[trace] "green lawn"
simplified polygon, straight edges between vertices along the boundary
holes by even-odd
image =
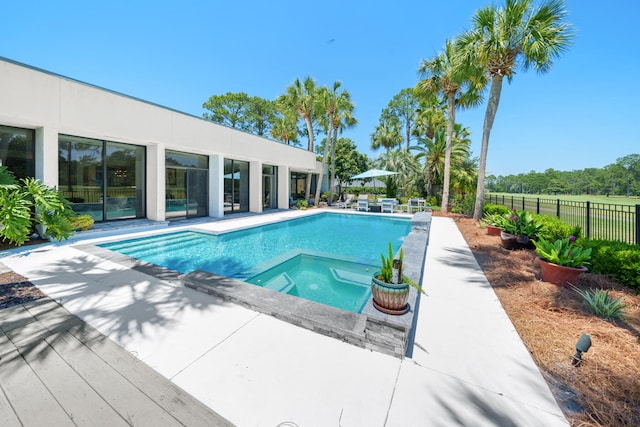
[[[582,195],[578,196],[564,195],[542,195],[499,193],[489,193],[485,195],[487,202],[490,196],[492,203],[503,204],[509,208],[522,209],[532,212],[553,216],[558,216],[562,220],[570,224],[580,226],[587,237],[598,239],[620,240],[630,243],[636,243],[636,205],[640,205],[640,198],[610,197]],[[589,214],[587,219],[586,201],[590,202]]]
[[[625,205],[632,205],[640,204],[640,197],[628,197],[618,196],[608,197],[600,195],[552,195],[513,193],[508,193],[488,192],[484,195],[499,196],[504,196],[506,200],[512,198],[522,200],[522,196],[528,199],[534,199],[538,198],[543,199],[551,199],[556,200],[558,199],[568,201],[585,202],[614,204]]]

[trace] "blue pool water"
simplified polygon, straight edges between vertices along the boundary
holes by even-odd
[[[351,262],[336,259],[300,254],[247,280],[247,282],[260,286],[353,312],[361,312],[371,295],[370,280],[376,270],[376,266]]]
[[[251,282],[264,279],[250,280],[259,274],[277,267],[284,271],[280,265],[301,254],[311,254],[325,258],[331,258],[333,263],[346,259],[356,265],[375,266],[380,265],[380,254],[387,252],[388,242],[392,243],[394,252],[399,250],[404,238],[411,230],[410,219],[375,216],[324,213],[217,235],[192,231],[186,231],[104,244],[99,246],[125,255],[187,274],[198,269],[221,275]],[[333,274],[324,261],[313,264],[313,256],[307,256],[287,267],[297,271],[287,275],[295,282],[296,286],[290,286],[285,292],[309,299],[319,292],[310,292],[309,288],[303,289],[302,282],[318,284]],[[344,299],[353,300],[351,289],[345,292]],[[355,301],[349,304],[357,307],[360,303]],[[314,277],[302,277],[313,272]],[[371,274],[364,284],[369,285]],[[343,264],[341,270],[348,271]]]

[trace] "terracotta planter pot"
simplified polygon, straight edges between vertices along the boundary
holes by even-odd
[[[373,300],[373,304],[375,308],[387,314],[400,315],[406,313],[409,309],[408,299],[409,295],[409,284],[405,283],[397,284],[392,284],[381,281],[375,277],[378,276],[379,272],[372,277],[371,285]]]
[[[585,267],[576,268],[572,267],[562,266],[548,262],[538,257],[535,258],[540,266],[541,270],[542,279],[547,282],[563,286],[567,284],[571,284],[574,285],[578,283],[579,275],[589,270]]]
[[[528,236],[518,236],[502,231],[500,233],[502,246],[507,249],[511,250],[522,249],[534,249],[535,245],[533,244],[533,240]]]
[[[495,226],[489,225],[487,225],[487,234],[493,236],[500,236],[501,230],[500,228]]]

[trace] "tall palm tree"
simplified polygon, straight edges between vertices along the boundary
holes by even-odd
[[[335,81],[331,89],[324,87],[320,89],[318,94],[319,110],[324,111],[324,115],[320,117],[319,123],[325,128],[327,137],[322,158],[322,170],[319,176],[319,182],[322,182],[323,174],[327,161],[329,150],[331,148],[332,156],[332,169],[330,182],[329,203],[333,202],[332,201],[333,188],[335,173],[334,169],[335,165],[335,148],[338,132],[345,128],[354,126],[358,122],[353,116],[354,105],[351,100],[350,92],[346,90],[339,90],[341,86],[341,82]],[[317,206],[320,196],[320,185],[316,188],[315,203]]]
[[[331,158],[329,203],[333,203],[333,191],[335,184],[335,155],[338,133],[341,133],[344,129],[351,128],[357,125],[358,121],[353,115],[355,107],[351,100],[351,94],[347,91],[342,91],[338,97],[336,105],[337,107],[334,113],[333,119],[331,124],[332,126]]]
[[[475,63],[462,60],[462,57],[455,52],[455,45],[451,40],[447,40],[443,51],[429,60],[423,60],[419,68],[419,72],[423,78],[417,85],[417,90],[430,94],[441,94],[446,102],[448,113],[442,197],[441,212],[448,212],[448,207],[451,167],[451,154],[456,108],[465,108],[478,105],[482,100],[482,91],[486,83],[484,70]]]
[[[490,134],[498,107],[504,76],[510,82],[518,68],[525,70],[534,69],[540,73],[548,72],[553,64],[553,60],[561,56],[571,43],[573,36],[572,26],[564,20],[567,14],[564,0],[549,0],[536,7],[532,6],[532,0],[506,0],[506,7],[489,6],[479,9],[473,18],[471,29],[458,37],[457,45],[467,61],[475,61],[483,66],[491,81],[489,96],[484,121],[474,216],[477,221],[481,218],[487,153]]]
[[[301,82],[297,77],[291,85],[286,88],[286,93],[277,99],[278,104],[292,111],[295,111],[305,122],[308,134],[308,150],[313,152],[314,144],[314,136],[312,122],[317,109],[318,97],[318,90],[314,79],[308,76]],[[309,173],[306,184],[305,199],[309,200],[311,181],[311,177]]]

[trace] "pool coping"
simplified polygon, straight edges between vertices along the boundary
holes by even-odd
[[[185,274],[126,256],[92,244],[74,246],[88,253],[174,284],[188,287],[304,328],[357,346],[401,358],[412,355],[413,338],[421,294],[412,286],[409,297],[410,310],[405,315],[391,315],[385,314],[374,308],[370,298],[361,313],[355,313],[300,298],[209,272],[198,270]],[[424,264],[428,242],[431,220],[431,212],[415,213],[412,219],[412,231],[405,237],[402,247],[404,255],[404,274],[417,283],[422,283]]]

